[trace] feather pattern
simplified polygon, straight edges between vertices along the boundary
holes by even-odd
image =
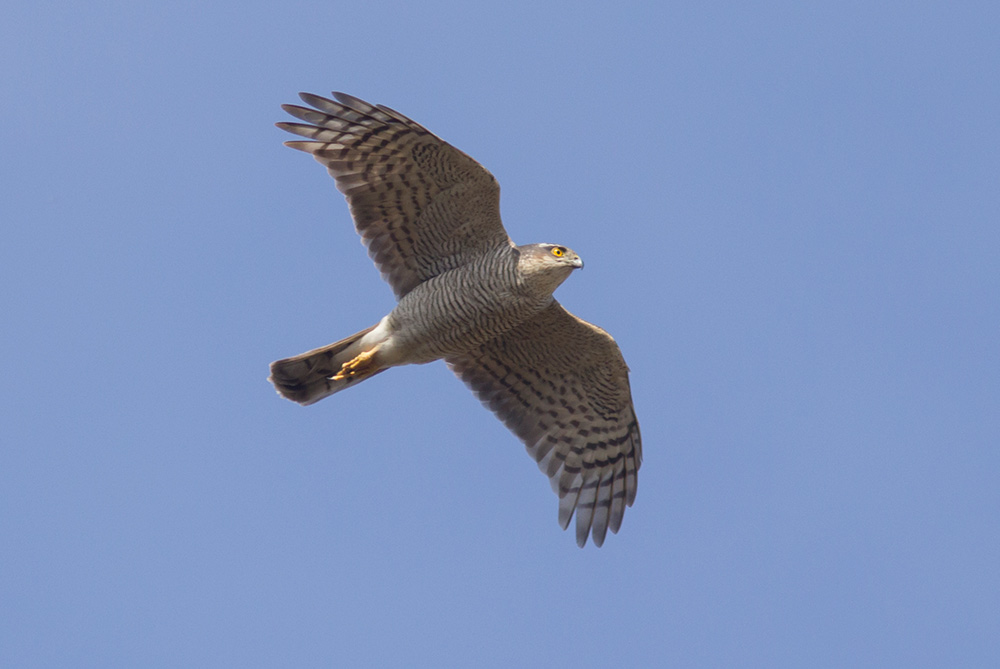
[[[638,470],[641,464],[641,436],[632,403],[627,367],[616,343],[605,331],[576,317],[554,302],[532,319],[466,354],[445,359],[454,372],[524,443],[560,498],[558,521],[565,530],[575,511],[577,544],[584,545],[589,534],[597,546],[602,545],[608,529],[616,533],[621,525],[625,506],[631,506],[635,499]]]
[[[277,126],[310,141],[289,141],[285,145],[312,154],[333,176],[340,191],[345,195],[356,227],[374,262],[399,299],[424,280],[477,260],[482,255],[513,246],[501,222],[499,207],[499,186],[494,177],[476,161],[401,114],[381,105],[376,106],[342,93],[334,93],[335,100],[304,93],[299,96],[313,108],[283,104],[283,110],[305,123],[281,122]]]

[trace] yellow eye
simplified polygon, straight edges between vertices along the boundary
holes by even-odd
[[[564,247],[553,247],[551,250],[552,255],[556,257],[563,257],[566,251]]]

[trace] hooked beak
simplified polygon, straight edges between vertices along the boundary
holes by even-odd
[[[575,255],[572,261],[571,266],[577,269],[581,269],[584,267],[584,263],[581,258],[577,255]]]

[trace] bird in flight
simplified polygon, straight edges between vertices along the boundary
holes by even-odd
[[[306,406],[396,366],[442,360],[525,445],[559,498],[558,521],[564,530],[576,514],[576,543],[602,545],[608,529],[617,534],[626,508],[634,503],[641,456],[640,433],[632,402],[627,366],[615,340],[605,331],[571,314],[554,299],[553,292],[584,261],[567,246],[546,243],[515,245],[500,221],[498,181],[478,162],[398,112],[336,91],[331,99],[304,93],[299,96],[309,107],[283,104],[283,109],[301,122],[281,122],[276,126],[306,139],[286,142],[288,147],[309,153],[329,171],[347,201],[356,228],[370,256],[396,295],[397,306],[377,323],[338,342],[272,363],[270,379],[280,395]]]

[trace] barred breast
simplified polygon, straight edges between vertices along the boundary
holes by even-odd
[[[511,248],[503,252],[484,256],[477,262],[443,273],[420,284],[404,296],[388,317],[388,325],[392,335],[392,347],[409,363],[423,363],[466,352],[507,332],[541,311],[552,301],[551,292],[540,294],[525,283],[525,278],[518,269],[518,253]]]

